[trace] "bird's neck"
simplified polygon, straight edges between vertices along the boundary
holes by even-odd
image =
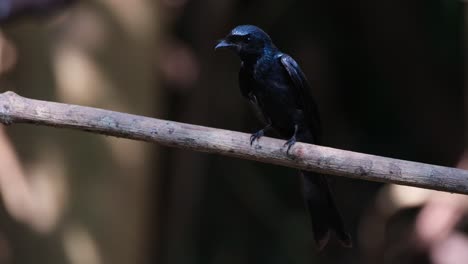
[[[274,58],[278,51],[275,47],[267,47],[261,50],[261,52],[253,54],[244,54],[240,56],[243,66],[247,67],[248,68],[253,68],[260,61],[258,60],[262,60],[270,58]]]
[[[263,55],[261,54],[244,54],[246,55],[241,55],[240,57],[243,65],[247,67],[253,67],[257,62]]]

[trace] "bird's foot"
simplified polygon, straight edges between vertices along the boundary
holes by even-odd
[[[292,137],[288,140],[286,142],[284,145],[284,147],[287,147],[286,154],[290,155],[289,154],[289,152],[291,148],[296,142],[296,137],[294,136]]]
[[[260,138],[264,136],[264,129],[258,131],[257,132],[252,134],[250,137],[250,145],[252,146],[254,142],[259,140]]]

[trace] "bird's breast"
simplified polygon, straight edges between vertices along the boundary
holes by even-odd
[[[265,118],[271,122],[273,126],[282,136],[287,137],[294,129],[293,117],[295,111],[297,111],[294,97],[290,88],[290,82],[284,69],[277,60],[270,60],[264,59],[259,61],[250,69],[246,67],[245,69],[250,78],[252,93],[255,97],[255,103]]]
[[[257,88],[254,92],[254,94],[257,100],[257,105],[261,110],[266,120],[270,120],[274,128],[281,134],[288,134],[294,128],[293,119],[294,113],[297,109],[295,107],[292,99],[289,95],[286,88],[281,83],[268,81],[266,82],[262,81],[258,83]]]

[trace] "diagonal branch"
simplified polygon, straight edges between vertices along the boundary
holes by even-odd
[[[77,129],[90,132],[143,141],[159,143],[166,146],[175,147],[257,161],[328,174],[348,177],[358,179],[412,186],[455,193],[468,194],[468,171],[459,169],[426,164],[359,153],[302,143],[294,144],[288,156],[283,148],[284,141],[266,137],[261,139],[260,143],[250,146],[249,135],[244,133],[212,128],[169,121],[81,106],[35,100],[22,97],[12,92],[6,92],[0,95],[0,123],[8,124],[17,123],[27,123],[65,128]]]

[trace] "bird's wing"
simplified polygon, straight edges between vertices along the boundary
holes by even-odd
[[[317,105],[314,100],[311,94],[309,84],[303,72],[300,67],[294,59],[286,54],[282,53],[278,56],[282,64],[289,76],[294,90],[295,101],[297,102],[298,106],[304,113],[304,115],[316,136],[319,136],[320,132],[320,120]]]

